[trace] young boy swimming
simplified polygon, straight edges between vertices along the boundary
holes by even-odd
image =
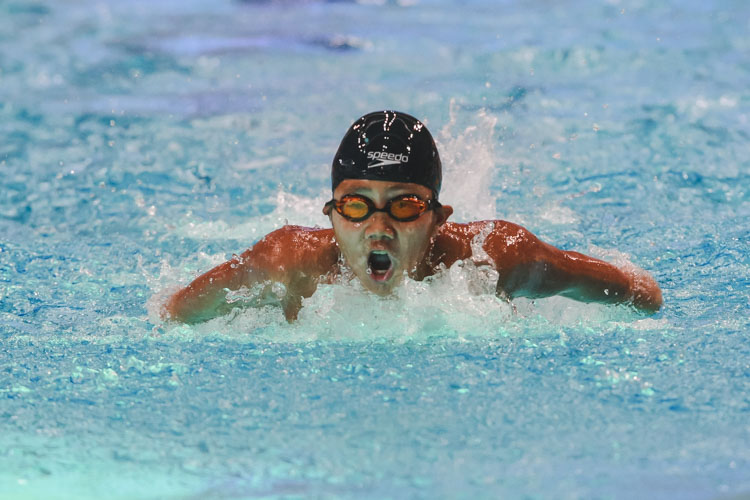
[[[236,305],[227,300],[227,293],[242,288],[264,287],[262,294],[273,295],[272,288],[285,290],[278,298],[288,322],[295,320],[305,298],[312,296],[319,284],[331,283],[348,270],[372,293],[386,297],[407,277],[419,281],[459,261],[470,259],[478,266],[490,266],[497,272],[496,295],[507,300],[517,297],[537,298],[560,295],[585,302],[627,303],[647,313],[657,312],[662,303],[661,291],[649,274],[637,269],[622,269],[603,261],[575,252],[561,250],[543,242],[521,226],[500,220],[459,223],[447,222],[454,209],[437,201],[442,179],[442,167],[435,143],[427,128],[413,116],[396,111],[382,111],[364,115],[349,128],[333,160],[332,171],[333,198],[322,209],[331,221],[332,229],[316,229],[289,225],[270,233],[239,256],[205,273],[168,299],[164,312],[165,318],[188,323],[203,321],[228,312]],[[485,236],[480,252],[475,238]]]

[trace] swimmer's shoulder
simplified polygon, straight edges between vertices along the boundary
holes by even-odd
[[[440,227],[437,237],[438,241],[449,242],[455,245],[470,246],[472,241],[479,235],[486,238],[512,236],[526,234],[531,234],[526,229],[519,225],[514,223],[502,220],[483,220],[464,223],[447,222]]]
[[[535,236],[523,227],[517,224],[502,220],[482,220],[464,223],[447,222],[441,226],[435,240],[435,249],[434,253],[438,261],[449,267],[456,261],[471,258],[473,253],[472,246],[480,242],[476,238],[482,239],[482,247],[494,261],[496,265],[509,258],[515,257],[518,252],[529,243],[536,240]]]
[[[264,267],[294,272],[326,274],[338,263],[339,253],[332,229],[313,228],[294,225],[286,225],[266,235],[249,250],[248,254],[258,261],[263,263]]]
[[[269,233],[254,246],[259,247],[271,246],[275,248],[279,248],[288,245],[293,245],[306,251],[312,251],[318,249],[324,249],[331,246],[335,246],[333,229],[316,228],[294,225],[286,225]]]

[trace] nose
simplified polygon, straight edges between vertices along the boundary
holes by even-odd
[[[391,219],[386,213],[376,212],[370,216],[367,227],[365,231],[365,236],[369,239],[393,239],[395,235],[394,229],[391,223]]]

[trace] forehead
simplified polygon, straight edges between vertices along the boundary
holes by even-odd
[[[367,195],[373,197],[381,197],[388,198],[404,194],[415,194],[425,199],[430,197],[432,193],[430,189],[419,184],[411,183],[387,181],[368,180],[356,179],[346,179],[339,184],[334,191],[334,197],[339,197],[348,194],[358,194]]]

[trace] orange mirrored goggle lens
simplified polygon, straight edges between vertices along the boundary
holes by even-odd
[[[414,220],[427,210],[427,203],[421,199],[415,198],[401,198],[399,199],[391,200],[389,204],[389,212],[391,216],[398,220]]]
[[[352,220],[360,220],[366,218],[370,213],[370,207],[364,200],[356,198],[345,198],[336,203],[336,208],[339,213],[345,217]]]
[[[375,212],[380,211],[388,213],[393,219],[405,222],[417,219],[421,214],[439,204],[435,200],[424,201],[414,195],[406,195],[400,196],[389,201],[383,209],[378,209],[370,199],[359,195],[347,195],[337,201],[333,200],[329,203],[333,205],[338,213],[347,219],[355,222],[359,222],[366,219]]]

